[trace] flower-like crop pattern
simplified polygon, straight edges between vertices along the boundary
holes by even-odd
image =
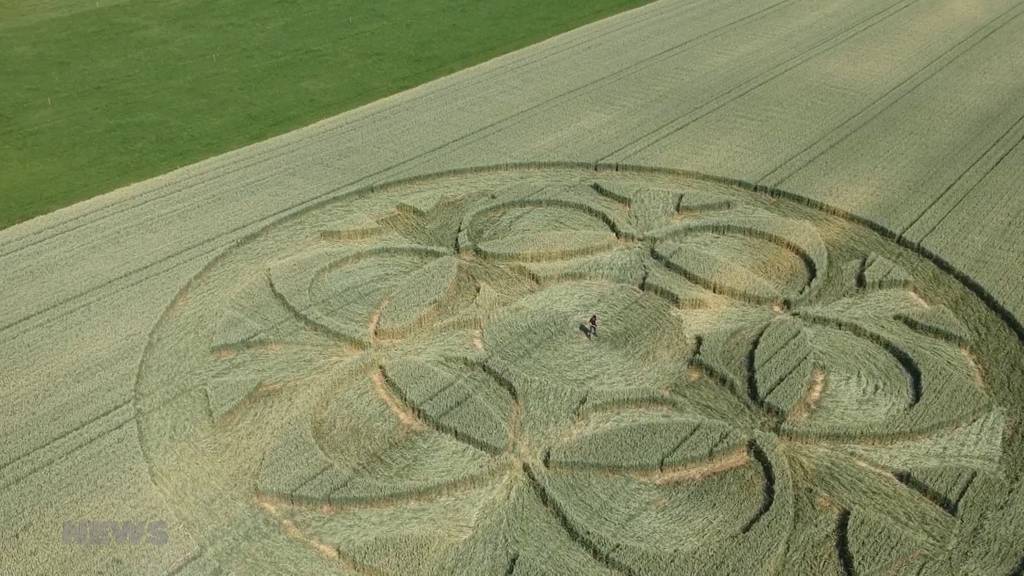
[[[440,177],[337,200],[266,229],[214,262],[178,297],[155,332],[140,372],[139,394],[150,465],[169,493],[185,494],[196,481],[174,463],[184,461],[218,493],[250,493],[256,510],[272,519],[285,540],[304,543],[344,571],[371,574],[602,574],[909,573],[955,562],[964,530],[957,510],[975,480],[1001,474],[1005,415],[987,383],[976,333],[998,319],[961,318],[941,301],[953,283],[925,259],[843,219],[710,180],[653,173],[633,174],[553,168]],[[599,318],[596,335],[585,324],[593,313]]]

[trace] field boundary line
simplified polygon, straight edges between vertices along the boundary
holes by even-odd
[[[473,137],[509,120],[530,112],[568,95],[593,86],[620,73],[635,70],[635,65],[607,75],[519,111],[431,148],[391,164],[385,167],[330,189],[289,206],[194,243],[182,249],[165,256],[160,260],[172,258],[205,244],[218,241],[225,237],[242,232],[247,228],[260,226],[283,216],[292,211],[300,211],[344,190],[387,173],[431,155],[459,142]],[[52,309],[133,274],[153,266],[154,262],[136,269],[127,271],[114,278],[82,291],[4,325],[0,326],[0,334]],[[741,21],[766,12],[780,5],[795,0],[781,0],[760,11],[718,28],[713,31],[724,29]],[[666,53],[695,41],[702,36],[687,40],[673,48],[667,49],[644,60],[650,62]],[[219,247],[213,247],[210,252],[214,251]]]
[[[297,153],[313,145],[313,138],[291,139],[278,143],[271,142],[297,131],[310,130],[309,136],[321,137],[339,132],[338,137],[359,130],[362,125],[403,106],[422,103],[450,90],[453,86],[441,85],[431,86],[462,72],[469,72],[491,63],[492,67],[477,71],[478,75],[464,85],[455,86],[460,90],[480,85],[495,74],[516,71],[598,41],[607,36],[587,36],[568,46],[545,46],[553,52],[525,56],[519,53],[549,43],[556,44],[563,37],[637,11],[646,10],[653,12],[641,18],[629,20],[608,32],[615,34],[663,16],[656,8],[676,7],[675,3],[664,0],[655,1],[564,32],[536,43],[449,74],[397,93],[278,135],[183,166],[164,174],[156,175],[154,179],[207,162],[225,161],[213,169],[232,168],[221,172],[205,182],[211,183],[261,163],[267,159],[280,157],[284,151],[289,155]],[[53,232],[50,236],[0,252],[0,259],[54,238],[157,200],[190,190],[189,183],[202,180],[208,173],[204,171],[185,176],[180,180],[166,183],[128,198],[74,216],[55,224],[56,228],[97,214],[97,218],[57,232],[50,228],[34,231],[0,244],[1,249],[33,236]],[[364,115],[347,122],[337,122],[332,126],[325,125],[344,115],[360,111],[379,103],[381,108],[367,111]],[[247,158],[233,160],[225,157],[262,144],[267,145]],[[507,65],[499,65],[496,61],[514,55],[520,57]],[[95,198],[152,180],[148,179],[118,188]],[[680,9],[701,5],[700,1],[678,5]],[[181,186],[161,195],[160,191]],[[120,206],[127,202],[135,202],[129,206]],[[422,88],[424,93],[413,94]],[[110,214],[98,214],[108,210]]]
[[[282,216],[293,210],[302,210],[304,206],[314,205],[326,197],[336,194],[345,189],[369,180],[438,152],[458,142],[472,137],[504,122],[534,110],[567,95],[593,86],[620,73],[635,70],[635,65],[612,73],[531,106],[450,140],[348,182],[329,189],[322,193],[310,197],[297,203],[233,228],[225,232],[215,234],[178,251],[165,256],[163,260],[179,255],[189,250],[245,230],[247,228],[260,225]],[[0,325],[0,334],[40,314],[137,272],[150,267],[155,263],[150,263],[134,270],[130,270],[118,276],[59,301],[4,325]],[[778,6],[796,0],[781,0],[757,12],[698,36],[642,60],[642,62],[651,62],[667,53],[696,41],[704,36],[729,27],[739,22],[764,13]],[[1,259],[8,254],[0,254]]]

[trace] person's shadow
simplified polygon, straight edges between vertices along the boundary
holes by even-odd
[[[580,323],[578,327],[581,332],[589,339],[593,336],[592,335],[589,325],[585,323]]]

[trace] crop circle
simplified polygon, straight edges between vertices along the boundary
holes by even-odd
[[[986,537],[985,516],[997,503],[981,496],[1020,474],[1019,431],[1008,413],[1021,405],[1012,383],[1024,373],[1020,340],[984,300],[928,258],[856,222],[777,193],[756,192],[716,178],[650,169],[611,169],[551,164],[485,168],[420,177],[345,194],[273,223],[217,257],[178,294],[154,328],[140,366],[135,399],[142,445],[153,479],[203,546],[257,530],[272,543],[248,552],[250,562],[280,562],[305,555],[354,574],[464,574],[861,573],[941,573],[970,564],[973,542]],[[598,315],[598,332],[591,335],[587,318]]]

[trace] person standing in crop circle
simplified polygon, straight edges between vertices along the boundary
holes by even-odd
[[[597,333],[597,318],[596,313],[590,317],[589,322],[590,337],[596,337]]]

